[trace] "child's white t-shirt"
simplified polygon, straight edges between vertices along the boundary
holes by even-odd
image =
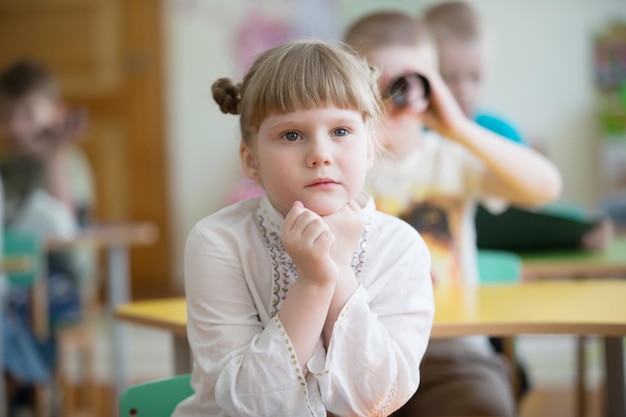
[[[367,190],[374,198],[377,208],[382,211],[404,219],[418,230],[426,242],[431,254],[433,280],[436,285],[459,283],[474,285],[478,283],[474,218],[477,202],[484,199],[491,210],[502,209],[502,203],[492,198],[485,198],[481,191],[481,184],[485,169],[484,164],[461,145],[446,139],[433,132],[426,132],[421,139],[420,146],[401,159],[381,158],[369,172]]]
[[[416,228],[428,246],[431,257],[431,274],[435,286],[456,284],[475,285],[479,282],[474,218],[477,202],[481,201],[492,211],[504,209],[504,202],[485,196],[481,191],[482,179],[486,169],[482,162],[461,145],[444,138],[434,132],[425,132],[420,140],[419,146],[401,158],[381,157],[369,172],[366,190],[372,195],[379,210],[403,219]],[[485,337],[470,337],[460,339],[431,341],[430,353],[448,353],[468,350],[485,353],[491,352]]]

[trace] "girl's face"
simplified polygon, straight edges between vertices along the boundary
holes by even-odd
[[[299,110],[289,113],[269,116],[261,123],[252,148],[242,144],[240,154],[244,171],[247,177],[261,182],[270,200],[276,209],[285,216],[290,209],[294,201],[300,201],[308,208],[320,215],[335,213],[362,191],[371,156],[368,144],[370,132],[359,111],[336,108],[332,107],[307,110]]]
[[[46,151],[50,139],[46,136],[46,132],[57,125],[61,118],[61,112],[60,105],[53,99],[42,93],[33,93],[10,103],[3,102],[1,106],[1,129],[9,140],[15,152],[21,155],[27,156],[39,155]]]

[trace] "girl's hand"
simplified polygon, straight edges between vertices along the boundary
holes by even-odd
[[[294,262],[298,273],[298,281],[305,283],[326,284],[335,282],[338,275],[338,269],[330,254],[331,248],[335,241],[335,237],[326,223],[319,215],[304,207],[301,202],[296,201],[285,218],[285,222],[281,234],[281,239],[285,249]]]
[[[360,240],[364,226],[364,217],[360,206],[355,201],[350,201],[337,212],[329,215],[323,216],[323,219],[329,227],[331,233],[335,236],[335,240],[330,252],[332,258],[340,269],[351,269],[352,256]]]

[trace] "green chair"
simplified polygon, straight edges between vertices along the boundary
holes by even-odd
[[[479,278],[480,285],[487,284],[493,284],[512,283],[519,282],[522,277],[522,261],[520,256],[515,253],[506,251],[496,250],[479,249],[477,255]]]
[[[7,287],[30,287],[34,286],[38,279],[41,265],[39,240],[33,235],[4,228],[1,232],[2,253],[0,257],[2,260],[2,270],[3,276],[0,276],[0,310],[4,310],[6,301],[4,292]],[[4,378],[0,378],[0,415],[4,415],[8,412],[5,394]],[[3,361],[4,359],[2,349],[4,343],[2,339],[4,330],[0,321],[0,368],[3,368]],[[35,393],[35,400],[38,405],[42,404],[43,399],[42,394],[44,391],[37,385]],[[8,285],[5,285],[4,279]]]
[[[542,207],[540,211],[557,216],[577,221],[585,221],[595,217],[593,213],[579,203],[568,201],[556,201]]]
[[[37,281],[41,267],[41,247],[39,239],[34,235],[9,229],[3,230],[3,255],[4,259],[27,259],[26,267],[13,270],[8,269],[6,272],[10,286],[31,286]]]
[[[5,269],[5,275],[8,279],[8,286],[15,288],[30,288],[32,301],[31,308],[32,327],[36,335],[43,337],[47,336],[49,329],[47,304],[42,295],[46,285],[42,277],[45,266],[45,261],[39,237],[29,233],[10,229],[3,229],[3,262],[17,261],[17,267],[14,265]]]
[[[126,388],[122,394],[120,400],[120,417],[170,417],[177,405],[183,400],[194,393],[190,385],[191,374],[184,374],[178,376],[137,384]]]

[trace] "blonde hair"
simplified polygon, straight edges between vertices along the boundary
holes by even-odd
[[[248,145],[266,117],[273,114],[282,114],[301,109],[310,109],[326,107],[332,104],[340,108],[359,111],[366,123],[378,123],[382,117],[382,104],[376,81],[376,74],[351,48],[343,44],[333,45],[319,41],[292,41],[266,51],[259,55],[246,74],[241,84],[233,84],[230,79],[222,78],[214,82],[212,89],[214,98],[223,113],[240,114],[240,126],[242,142]]]
[[[367,15],[359,19],[350,25],[344,36],[344,41],[348,44],[363,56],[367,56],[372,51],[380,48],[397,46],[416,47],[424,45],[434,45],[432,37],[426,24],[419,18],[395,11],[379,11]]]
[[[427,9],[424,13],[424,19],[430,28],[437,42],[449,40],[460,41],[471,41],[483,39],[483,29],[482,24],[476,12],[470,5],[463,1],[448,1],[433,6]]]

